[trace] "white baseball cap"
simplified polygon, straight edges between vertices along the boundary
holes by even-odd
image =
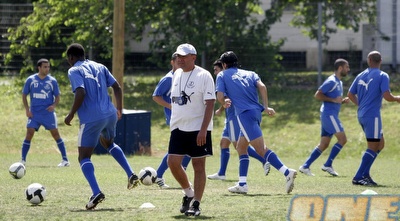
[[[197,52],[194,46],[190,44],[186,43],[184,44],[182,44],[178,46],[175,53],[173,54],[182,55],[180,56],[185,56],[189,54],[193,54],[196,55],[197,53]]]

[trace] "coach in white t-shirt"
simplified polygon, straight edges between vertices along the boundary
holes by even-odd
[[[196,216],[200,215],[200,210],[199,206],[205,189],[206,177],[205,167],[206,157],[212,155],[212,150],[211,131],[213,127],[212,119],[213,115],[215,99],[216,99],[214,82],[210,72],[196,65],[195,62],[197,53],[195,48],[191,45],[186,43],[178,46],[176,52],[179,69],[174,74],[171,89],[171,116],[170,125],[171,133],[168,154],[168,164],[174,177],[181,186],[185,194],[180,212],[188,216],[192,215]],[[185,155],[191,156],[194,170],[194,190],[190,185],[185,171],[181,165],[182,160]]]

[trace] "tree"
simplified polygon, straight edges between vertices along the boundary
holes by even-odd
[[[368,21],[369,24],[376,24],[376,0],[347,0],[343,1],[333,0],[281,0],[283,4],[292,6],[294,10],[294,17],[291,23],[293,26],[306,29],[302,32],[311,39],[318,39],[317,33],[318,29],[318,15],[317,4],[321,1],[323,14],[322,21],[322,41],[327,44],[330,34],[337,32],[337,28],[350,29],[358,33],[362,21]]]
[[[207,0],[187,2],[183,3],[178,0],[161,1],[155,0],[139,0],[132,2],[133,6],[127,8],[127,13],[135,17],[133,20],[136,28],[140,33],[146,25],[150,24],[151,28],[150,35],[153,39],[151,43],[151,48],[155,51],[163,50],[169,55],[174,51],[177,45],[186,42],[192,43],[198,51],[199,57],[205,67],[211,66],[211,63],[221,55],[225,50],[232,50],[237,53],[241,62],[249,67],[261,69],[267,67],[272,67],[277,65],[276,60],[278,51],[283,42],[272,42],[268,34],[271,25],[281,17],[284,6],[277,4],[273,4],[270,9],[264,12],[260,5],[260,1],[256,0]],[[254,15],[264,15],[263,19],[259,20]]]
[[[149,37],[153,39],[150,46],[153,53],[160,55],[160,51],[168,57],[179,43],[189,42],[196,46],[199,53],[199,60],[208,67],[224,50],[235,50],[240,57],[242,62],[257,66],[276,66],[276,54],[282,42],[272,43],[268,35],[269,27],[280,17],[283,7],[277,4],[266,13],[269,17],[260,21],[254,18],[255,15],[264,13],[258,0],[206,0],[184,3],[177,0],[126,0],[126,31],[132,39],[140,40],[144,37]],[[9,30],[9,39],[11,43],[10,52],[6,57],[6,62],[11,60],[14,55],[22,55],[25,60],[25,68],[22,72],[33,69],[33,50],[47,46],[51,40],[62,48],[74,41],[82,43],[86,48],[91,58],[111,58],[113,4],[113,0],[90,0],[84,1],[66,0],[62,1],[54,0],[38,0],[34,5],[33,13],[27,17],[22,19],[19,27]],[[153,56],[151,60],[165,67],[165,60],[160,59],[160,56]],[[143,36],[144,32],[149,26],[151,30],[149,36]],[[57,66],[62,60],[52,60],[52,65]]]
[[[11,42],[10,51],[6,56],[6,63],[11,61],[15,55],[21,55],[24,59],[24,67],[21,71],[21,73],[34,70],[33,62],[36,55],[34,52],[41,48],[48,46],[52,44],[53,48],[60,48],[59,57],[51,60],[53,66],[56,67],[62,62],[63,53],[66,49],[66,46],[75,41],[83,43],[89,55],[94,58],[102,57],[111,58],[112,34],[112,23],[113,13],[112,1],[108,0],[89,0],[85,1],[65,0],[61,1],[55,0],[39,0],[33,3],[33,12],[29,16],[22,18],[18,27],[9,29],[9,39]]]

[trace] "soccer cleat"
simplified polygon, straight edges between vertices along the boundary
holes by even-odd
[[[297,173],[297,171],[293,169],[287,169],[289,170],[289,174],[286,177],[286,191],[288,194],[293,190],[294,186],[294,181],[296,177]]]
[[[210,175],[207,176],[208,179],[213,180],[225,180],[226,178],[226,176],[224,175],[220,175],[217,173]]]
[[[270,164],[268,161],[263,165],[264,171],[266,176],[269,174],[271,165]]]
[[[165,185],[165,181],[164,178],[159,178],[157,177],[155,181],[155,183],[157,183],[160,188],[164,189],[165,188],[169,188],[169,187],[166,183]]]
[[[193,197],[188,197],[185,195],[182,200],[182,205],[180,209],[180,212],[183,213],[184,213],[189,210],[190,204],[193,199]]]
[[[199,208],[200,202],[196,200],[195,200],[190,207],[185,213],[186,216],[199,216],[201,212],[200,206]]]
[[[135,173],[133,173],[128,179],[127,189],[132,189],[138,186],[139,184],[139,179]]]
[[[322,171],[326,172],[333,176],[338,176],[339,174],[332,168],[334,167],[327,167],[323,165],[322,168],[321,166]]]
[[[375,182],[371,182],[369,178],[363,178],[358,180],[354,179],[352,180],[352,184],[355,185],[370,186],[377,186],[374,184],[376,184]]]
[[[305,174],[306,175],[311,176],[315,176],[312,172],[311,174],[311,170],[308,168],[306,168],[302,166],[300,166],[299,169],[300,172]]]
[[[232,193],[245,194],[247,194],[248,190],[248,188],[247,184],[246,184],[242,186],[239,185],[239,183],[235,184],[237,185],[228,188],[228,191]]]
[[[21,162],[25,167],[26,161],[24,160],[20,160],[20,164]]]
[[[69,161],[63,160],[58,164],[58,167],[69,167],[70,165]]]
[[[105,195],[101,192],[100,192],[96,195],[91,196],[89,201],[86,206],[87,211],[88,210],[92,210],[96,208],[95,207],[105,199]]]
[[[371,186],[378,186],[378,184],[369,176],[365,176],[367,177],[363,177],[366,179],[370,182]]]

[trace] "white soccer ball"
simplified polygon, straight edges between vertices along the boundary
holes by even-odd
[[[21,163],[19,162],[15,162],[17,163],[13,163],[9,168],[9,172],[12,177],[16,179],[20,179],[21,178],[25,175],[26,171],[26,170],[25,166]]]
[[[31,203],[35,205],[37,205],[44,201],[47,194],[46,189],[44,186],[38,183],[31,183],[27,188],[25,192],[26,196],[26,199]]]
[[[157,178],[157,173],[155,169],[151,167],[146,167],[142,169],[141,170],[139,173],[139,179],[143,185],[152,185],[155,181]]]

